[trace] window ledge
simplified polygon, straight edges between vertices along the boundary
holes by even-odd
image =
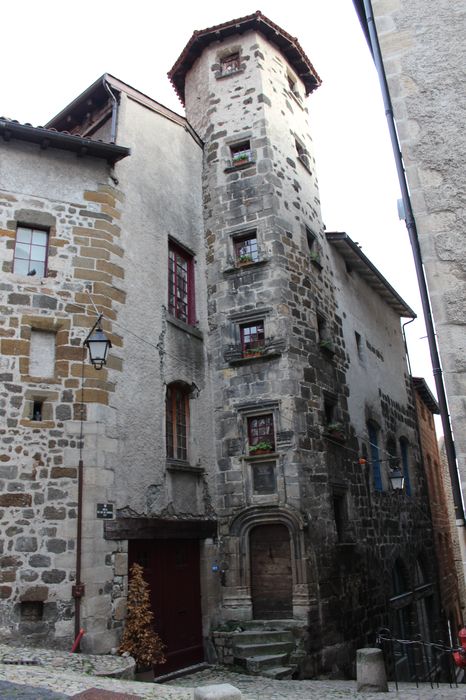
[[[215,77],[217,80],[226,78],[243,73],[246,69],[243,67],[241,67],[235,70],[225,72],[219,71],[217,71]]]
[[[277,459],[279,456],[278,452],[265,452],[258,454],[251,454],[243,455],[242,458],[246,461],[253,461]]]
[[[199,466],[193,466],[186,462],[179,460],[171,459],[167,458],[166,467],[168,471],[182,471],[191,473],[200,474],[204,472],[204,468]]]
[[[222,273],[226,275],[229,274],[239,273],[243,271],[248,271],[252,268],[254,269],[262,266],[268,263],[269,260],[266,257],[257,261],[241,265],[237,265],[224,269]]]
[[[235,165],[227,166],[224,170],[225,173],[231,173],[236,171],[243,170],[251,166],[255,166],[256,165],[256,161],[254,160],[250,160],[245,162],[238,165]]]
[[[197,328],[171,315],[167,315],[167,320],[170,324],[187,333],[203,341],[203,333]]]
[[[21,419],[19,424],[25,427],[34,428],[45,429],[54,428],[56,425],[55,421],[51,420],[43,420]]]
[[[237,357],[238,358],[233,358],[228,361],[230,365],[239,365],[260,360],[267,360],[276,358],[281,356],[282,352],[279,350],[270,350],[256,355]]]

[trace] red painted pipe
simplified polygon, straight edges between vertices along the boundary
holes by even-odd
[[[73,644],[71,651],[71,653],[73,653],[79,648],[80,642],[85,632],[83,628],[81,628]]]

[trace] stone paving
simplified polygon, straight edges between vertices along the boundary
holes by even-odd
[[[67,698],[91,697],[97,700],[121,700],[122,695],[112,695],[116,693],[144,700],[192,700],[194,687],[208,684],[229,683],[241,690],[244,700],[353,700],[381,700],[382,694],[357,693],[355,681],[279,681],[235,673],[222,667],[212,667],[163,684],[129,681],[99,677],[52,667],[17,666],[0,663],[0,700],[60,700]],[[433,690],[425,683],[418,690],[414,684],[401,684],[398,694],[391,683],[390,692],[384,696],[406,700],[466,700],[466,685],[451,689],[447,684]],[[94,693],[81,694],[92,689]]]

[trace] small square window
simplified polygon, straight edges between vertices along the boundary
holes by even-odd
[[[256,262],[259,260],[257,241],[257,237],[254,231],[243,236],[234,238],[234,246],[235,262],[240,265]]]
[[[262,353],[265,345],[264,322],[262,321],[257,321],[246,324],[240,326],[241,345],[243,357],[254,356]]]
[[[259,454],[275,451],[275,442],[273,413],[257,416],[252,416],[248,417],[247,422],[249,449],[250,454]]]
[[[223,57],[221,60],[221,70],[222,74],[232,73],[240,69],[240,56],[239,52],[235,52]]]
[[[195,323],[194,285],[194,261],[191,255],[174,244],[170,244],[169,249],[168,274],[168,305],[169,313],[178,319],[192,325]]]
[[[290,92],[296,97],[300,100],[300,96],[299,91],[297,85],[297,81],[294,77],[289,74],[287,74],[287,80]]]
[[[13,273],[28,276],[46,277],[47,271],[48,239],[49,235],[47,230],[32,228],[19,225],[17,228],[13,264]]]
[[[362,338],[360,334],[359,333],[355,331],[355,339],[358,357],[360,361],[363,361],[364,357],[363,350]]]
[[[249,140],[230,146],[231,157],[231,161],[233,166],[238,166],[243,165],[252,161],[252,153]]]
[[[345,542],[345,533],[347,522],[346,496],[344,493],[334,492],[332,496],[334,517],[337,536],[337,542]]]

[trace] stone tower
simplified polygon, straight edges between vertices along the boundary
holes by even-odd
[[[215,437],[217,448],[217,506],[222,584],[221,620],[239,622],[246,627],[278,620],[300,640],[295,658],[306,676],[323,667],[350,670],[353,647],[368,639],[374,624],[373,609],[386,600],[386,590],[370,581],[367,568],[355,551],[358,528],[366,517],[373,517],[367,509],[371,488],[380,493],[388,489],[387,459],[373,459],[373,481],[357,457],[376,437],[367,434],[367,421],[400,423],[413,428],[413,405],[409,393],[398,317],[414,315],[346,234],[326,234],[323,224],[305,99],[321,82],[298,41],[258,12],[252,15],[194,34],[169,75],[186,108],[187,119],[204,141],[203,198],[208,285],[209,351],[214,392]],[[351,374],[358,385],[350,422],[348,395],[349,353],[368,353],[371,347],[377,363],[384,359],[377,348],[389,345],[396,358],[396,382],[378,368],[365,395],[358,383],[368,380]],[[375,328],[384,311],[372,307],[356,309],[357,323],[352,311],[374,288],[391,308],[388,321]],[[372,530],[375,549],[363,555],[377,557],[384,527],[382,522]],[[357,288],[363,281],[349,280],[355,266],[373,289]],[[378,347],[369,342],[363,324],[373,324]],[[385,395],[401,410],[384,409],[379,398]],[[380,506],[382,513],[391,508],[386,499]],[[384,439],[388,439],[388,425],[384,427]]]

